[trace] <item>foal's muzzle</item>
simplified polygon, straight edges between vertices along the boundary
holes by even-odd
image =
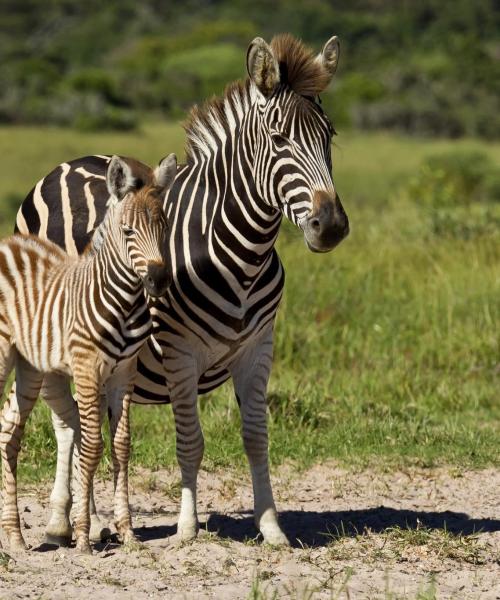
[[[164,295],[172,281],[171,267],[163,263],[154,263],[149,263],[147,273],[144,277],[143,280],[144,287],[148,294],[154,297],[158,297]]]
[[[302,225],[307,246],[314,252],[327,252],[331,250],[341,242],[349,234],[349,222],[340,200],[337,194],[333,195],[323,192],[315,192],[313,198],[313,209],[310,214],[306,217]]]

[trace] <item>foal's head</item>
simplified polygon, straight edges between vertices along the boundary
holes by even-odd
[[[168,244],[168,229],[166,217],[163,208],[163,199],[175,177],[177,164],[175,155],[171,154],[160,162],[159,166],[154,170],[145,171],[142,178],[136,177],[130,163],[121,157],[113,156],[108,166],[106,178],[107,188],[116,204],[114,226],[118,228],[117,234],[122,257],[142,281],[145,289],[151,296],[156,297],[163,295],[172,281],[172,271],[170,258],[167,252]]]

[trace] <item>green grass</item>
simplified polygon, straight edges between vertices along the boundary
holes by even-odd
[[[500,464],[499,340],[500,278],[500,231],[463,239],[455,236],[437,237],[431,230],[424,209],[400,193],[426,156],[453,149],[482,150],[500,163],[500,144],[488,145],[474,141],[430,141],[375,134],[348,134],[338,136],[334,153],[334,179],[351,221],[351,236],[329,255],[314,255],[306,250],[299,233],[286,223],[280,236],[279,248],[287,273],[286,291],[276,327],[275,365],[270,385],[270,445],[273,465],[289,460],[301,467],[332,458],[352,467],[372,465],[382,468],[414,464],[424,466],[448,463],[466,468]],[[131,154],[152,164],[172,150],[182,156],[183,133],[177,125],[149,124],[138,134],[84,134],[48,128],[0,128],[0,149],[3,157],[0,181],[0,197],[21,200],[37,179],[61,161],[94,152]],[[206,441],[205,468],[245,465],[239,433],[239,415],[229,385],[199,403]],[[170,407],[134,407],[132,418],[134,452],[133,463],[153,468],[175,464],[173,420]],[[47,410],[40,404],[28,425],[21,473],[28,479],[48,476],[54,461],[53,439]],[[5,203],[0,206],[10,216],[1,223],[2,233],[10,232],[14,216]]]

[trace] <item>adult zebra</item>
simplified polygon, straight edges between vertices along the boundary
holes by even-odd
[[[165,297],[151,306],[155,321],[154,335],[140,354],[134,402],[172,402],[177,434],[177,455],[182,475],[182,495],[177,535],[182,539],[192,539],[199,529],[196,507],[196,479],[205,446],[197,412],[197,396],[232,377],[242,419],[242,437],[252,472],[255,522],[267,543],[288,543],[278,523],[269,476],[266,413],[266,391],[272,360],[273,326],[284,283],[283,268],[274,247],[283,214],[302,229],[307,246],[315,252],[327,252],[337,245],[348,233],[348,220],[333,184],[331,169],[331,140],[334,130],[317,99],[328,85],[337,69],[340,42],[332,36],[318,56],[289,34],[276,36],[269,45],[259,37],[252,42],[247,53],[248,80],[228,86],[223,96],[193,109],[187,124],[187,163],[180,168],[164,204],[172,230],[170,243],[174,280]],[[17,217],[17,229],[47,236],[71,252],[81,250],[110,199],[102,180],[108,158],[96,156],[62,164],[37,184],[22,205]],[[61,386],[60,394],[68,393],[67,387]]]

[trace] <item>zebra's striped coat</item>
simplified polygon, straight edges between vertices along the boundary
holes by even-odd
[[[214,388],[231,375],[242,414],[242,436],[252,471],[256,522],[268,543],[286,543],[286,538],[279,527],[269,479],[267,450],[266,391],[272,360],[273,324],[284,286],[284,271],[274,247],[283,214],[302,229],[307,246],[316,251],[329,251],[348,233],[348,222],[332,182],[330,145],[333,128],[315,98],[332,78],[338,58],[338,41],[333,37],[317,58],[292,36],[279,36],[269,46],[258,37],[249,48],[247,65],[250,77],[245,84],[230,85],[223,96],[192,112],[188,126],[187,164],[180,168],[164,205],[172,230],[169,248],[173,266],[173,282],[166,296],[151,305],[156,330],[140,354],[134,400],[140,402],[172,402],[177,432],[177,454],[182,473],[183,487],[178,532],[182,540],[194,537],[198,527],[196,508],[196,479],[204,444],[197,413],[197,394]],[[98,189],[107,158],[93,157],[62,165],[38,184],[21,208],[17,223],[20,230],[41,231],[45,225],[39,206],[44,205],[46,213],[53,214],[52,205],[62,212],[62,219],[54,219],[54,237],[68,249],[79,246],[92,227],[79,217],[104,211],[108,196]],[[68,177],[75,178],[75,183],[67,186]]]
[[[115,156],[108,167],[108,183],[120,193],[119,202],[111,208],[95,234],[87,251],[80,257],[71,257],[52,242],[30,237],[14,236],[0,243],[0,386],[2,390],[11,369],[15,367],[20,420],[16,418],[8,402],[2,412],[0,440],[4,496],[2,523],[12,547],[25,547],[20,529],[17,505],[16,466],[24,424],[38,396],[44,373],[66,374],[74,377],[81,426],[82,500],[75,528],[77,548],[89,552],[89,499],[91,482],[102,451],[100,427],[100,402],[102,385],[121,392],[114,398],[119,414],[113,438],[113,459],[115,467],[115,514],[118,531],[126,542],[133,537],[128,502],[127,468],[129,449],[128,406],[134,383],[137,353],[152,331],[152,322],[144,287],[152,294],[163,294],[169,282],[170,264],[166,260],[167,223],[159,197],[165,187],[147,187],[135,192],[127,180],[127,168]]]

